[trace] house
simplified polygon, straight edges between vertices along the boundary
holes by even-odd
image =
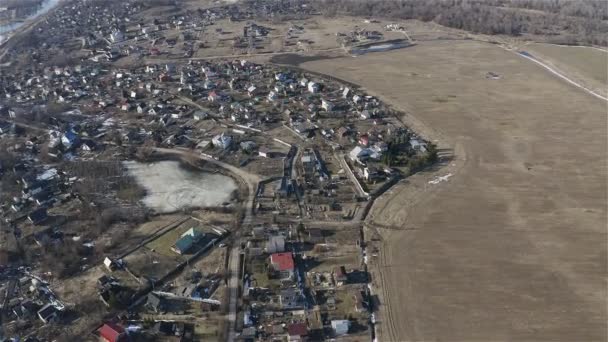
[[[337,336],[348,334],[348,333],[350,326],[350,321],[348,320],[332,320],[331,322],[331,326],[334,333]]]
[[[307,88],[310,93],[316,93],[319,91],[320,87],[320,86],[318,83],[311,81],[307,83]]]
[[[251,86],[247,88],[248,96],[252,97],[256,95],[256,92],[257,88],[253,85],[251,85]]]
[[[342,92],[342,97],[346,99],[349,95],[351,91],[350,88],[346,87],[345,87]]]
[[[285,237],[280,235],[278,236],[271,236],[269,237],[267,242],[266,243],[266,252],[269,253],[277,253],[284,252],[285,250]]]
[[[268,148],[264,147],[260,147],[258,151],[258,155],[265,158],[270,158],[270,155],[271,153]]]
[[[127,335],[123,327],[113,323],[105,323],[102,327],[98,329],[99,336],[104,340],[108,342],[115,342],[126,341]]]
[[[106,256],[103,262],[104,266],[111,272],[112,272],[117,269],[119,265],[113,260]]]
[[[270,91],[267,97],[268,101],[274,102],[275,101],[278,99],[278,95],[277,92],[273,91]]]
[[[206,119],[208,117],[208,113],[207,113],[203,111],[199,110],[195,112],[194,111],[193,118],[194,120],[198,120],[197,121]]]
[[[146,303],[146,307],[156,313],[161,313],[165,311],[166,305],[164,298],[161,297],[152,292],[148,294]]]
[[[350,130],[346,127],[342,126],[337,129],[337,136],[341,138],[348,136],[350,134]]]
[[[346,270],[344,266],[340,266],[342,267],[336,268],[334,269],[333,274],[334,280],[337,286],[341,286],[345,284],[348,280]]]
[[[256,146],[255,142],[251,141],[244,141],[240,143],[240,148],[244,151],[248,153],[253,151],[256,147]]]
[[[283,253],[277,253],[271,254],[270,259],[270,264],[273,270],[278,273],[281,280],[293,280],[294,276],[294,268],[295,268],[293,256],[292,252],[287,252]]]
[[[328,100],[324,99],[322,99],[321,102],[321,106],[325,111],[329,112],[333,110],[334,108],[334,104]]]
[[[358,146],[357,146],[350,151],[352,152],[349,152],[349,156],[351,160],[362,164],[370,157],[371,153],[369,149]]]
[[[377,168],[373,167],[365,167],[363,170],[363,175],[365,180],[368,181],[372,181],[378,179],[382,177],[382,175]]]
[[[115,30],[110,34],[110,38],[109,40],[113,43],[115,43],[120,42],[124,40],[124,35],[121,31],[117,30]]]
[[[313,128],[308,124],[305,122],[293,122],[292,125],[293,130],[300,134],[306,133],[307,132]]]
[[[293,310],[300,309],[304,308],[305,304],[305,299],[301,290],[297,288],[288,288],[280,291],[279,298],[279,304],[283,310]]]
[[[78,136],[74,131],[70,129],[63,134],[61,138],[61,141],[63,145],[66,149],[70,149],[71,148],[76,144],[78,143]]]
[[[409,142],[411,147],[416,151],[425,152],[426,152],[426,143],[423,142],[418,139],[414,138],[411,138]]]
[[[181,235],[180,239],[177,240],[175,244],[171,249],[175,252],[181,255],[185,253],[197,242],[204,237],[205,234],[201,232],[195,228],[191,228]]]
[[[59,311],[53,304],[49,303],[48,303],[39,310],[37,314],[41,321],[46,324],[55,321],[58,317]]]
[[[365,134],[362,134],[359,138],[358,143],[363,146],[366,147],[369,145],[369,135]]]
[[[221,101],[221,95],[219,94],[215,91],[211,91],[208,96],[208,101],[212,102]]]
[[[287,326],[288,336],[288,341],[306,341],[307,339],[308,333],[308,329],[306,323],[294,323]]]
[[[40,208],[28,214],[28,219],[32,224],[37,225],[38,225],[44,222],[48,217],[46,208]]]
[[[212,138],[212,142],[214,146],[223,149],[229,149],[232,144],[233,140],[232,136],[222,133],[218,135],[217,135]]]

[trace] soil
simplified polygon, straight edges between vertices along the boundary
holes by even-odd
[[[378,233],[380,252],[374,259],[373,278],[380,300],[378,341],[442,340],[447,341],[606,341],[606,290],[607,248],[606,244],[607,128],[605,103],[565,83],[538,66],[498,46],[472,41],[428,41],[410,48],[349,58],[306,62],[302,67],[358,83],[371,93],[406,113],[403,120],[438,144],[445,158],[443,165],[405,180],[378,200],[369,217],[370,228]],[[433,185],[427,182],[450,173],[454,175],[447,180]],[[484,77],[489,70],[504,76],[498,81]]]

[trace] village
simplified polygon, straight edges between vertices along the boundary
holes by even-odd
[[[235,339],[248,341],[358,339],[373,335],[374,303],[366,261],[377,252],[364,237],[363,222],[375,198],[400,180],[437,161],[437,148],[402,123],[397,112],[353,84],[287,66],[249,61],[248,57],[203,59],[206,45],[194,37],[219,18],[247,24],[233,46],[247,53],[260,47],[271,30],[251,20],[261,15],[251,9],[289,16],[297,11],[267,0],[198,11],[198,17],[170,17],[139,22],[128,19],[145,10],[128,1],[115,6],[88,7],[78,1],[59,8],[40,23],[39,30],[49,37],[45,53],[30,53],[31,63],[0,75],[0,217],[0,299],[1,321],[6,337],[52,338],[76,333],[109,341],[183,341]],[[383,33],[358,30],[350,38],[341,34],[337,39],[375,41]],[[163,176],[184,172],[179,185],[163,184]],[[68,57],[56,54],[53,47],[73,45],[76,52]],[[298,15],[313,14],[302,1]],[[304,43],[296,37],[293,49],[301,49]],[[214,176],[202,186],[198,179]],[[385,33],[401,30],[394,24]],[[211,34],[222,36],[220,26]]]

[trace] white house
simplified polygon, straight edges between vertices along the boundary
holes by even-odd
[[[214,137],[213,136],[212,142],[214,146],[223,149],[228,149],[232,144],[233,140],[232,136],[223,133]]]
[[[332,320],[331,323],[332,329],[337,336],[348,334],[348,333],[350,326],[350,321],[348,320]]]
[[[110,40],[113,44],[114,43],[120,42],[124,40],[124,35],[121,31],[117,30],[116,30],[112,32],[110,36]]]
[[[365,160],[369,158],[372,152],[370,149],[359,146],[356,146],[349,154],[350,159],[354,161],[359,163],[363,163]]]
[[[309,82],[308,83],[307,88],[309,92],[314,93],[318,92],[320,88],[320,85],[318,83],[311,81]]]
[[[332,111],[334,107],[333,103],[325,99],[322,99],[321,101],[322,105],[321,106],[324,110],[328,112]]]
[[[346,98],[349,96],[351,90],[349,89],[351,88],[345,87],[342,93],[343,98],[347,99]]]
[[[267,97],[269,101],[275,102],[278,98],[278,94],[274,91],[270,91]]]

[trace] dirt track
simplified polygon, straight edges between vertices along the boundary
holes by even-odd
[[[379,341],[606,341],[607,200],[606,189],[607,116],[605,103],[565,83],[533,63],[492,45],[465,40],[461,42],[428,42],[409,49],[358,57],[307,62],[303,67],[357,83],[408,114],[405,119],[434,139],[439,139],[440,146],[454,151],[455,159],[439,171],[415,176],[388,193],[375,204],[370,219],[380,227],[399,227],[403,229],[379,229],[383,239],[374,284],[381,286],[380,332]],[[447,182],[431,185],[428,180],[449,173],[455,174]],[[503,75],[499,80],[485,79],[488,70]]]

